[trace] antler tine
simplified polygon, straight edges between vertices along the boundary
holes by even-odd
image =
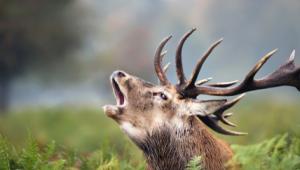
[[[169,62],[165,65],[164,65],[163,69],[164,73],[166,73],[170,65],[170,62]],[[164,58],[167,53],[167,50],[166,50],[162,52],[161,55],[161,60]]]
[[[224,117],[227,118],[233,115],[233,113],[231,112],[227,113],[226,114],[225,112]]]
[[[170,65],[170,62],[168,62],[163,68],[164,73],[166,73]]]
[[[192,75],[186,87],[186,89],[192,88],[195,87],[195,83],[197,79],[199,73],[202,67],[202,66],[208,57],[214,49],[216,47],[223,41],[222,37],[221,39],[212,44],[211,46],[203,56],[197,63],[197,64],[194,70],[193,71]]]
[[[225,82],[213,83],[207,84],[207,86],[216,87],[229,87],[234,85],[240,81],[237,80],[233,80],[235,81]]]
[[[228,114],[223,114],[223,119],[218,118],[216,115],[209,115],[209,117],[213,119],[216,123],[220,121],[227,125],[234,127],[238,126],[237,125],[233,123],[228,120],[227,121],[227,117],[229,117],[233,114],[231,113],[226,113]]]
[[[260,59],[258,63],[257,61],[257,63],[247,75],[245,79],[244,78],[244,83],[247,83],[249,81],[253,81],[254,77],[256,74],[260,69],[272,55],[276,52],[277,52],[278,49],[275,49],[265,55],[261,60]]]
[[[234,114],[231,112],[227,113],[225,113],[223,114],[224,118],[228,118],[232,116]],[[219,119],[215,116],[217,115],[212,114],[211,115],[207,115],[217,121],[219,121]]]
[[[293,71],[295,79],[294,80],[290,80],[291,82],[291,84],[296,84],[295,86],[299,92],[300,90],[300,66],[295,66],[295,60],[294,62],[295,56],[295,50],[293,50],[286,64],[281,66],[281,68],[286,68],[284,67],[288,68]]]
[[[200,86],[210,81],[211,79],[212,81],[212,77],[207,77],[209,78],[202,79],[196,82],[195,84],[196,86]]]
[[[161,59],[163,59],[167,53],[167,50],[166,50],[162,52],[161,55]]]
[[[227,120],[225,116],[224,111],[230,108],[234,105],[239,101],[246,95],[244,94],[241,95],[232,100],[228,102],[227,102],[214,113],[213,113],[217,118],[218,119],[225,124],[231,126],[236,127],[236,125],[228,120]]]
[[[237,127],[237,125],[229,121],[227,118],[228,117],[232,115],[232,113],[228,113],[226,114],[222,114],[222,118],[223,118],[222,122],[228,125],[233,127]]]
[[[178,45],[176,52],[176,71],[179,82],[179,85],[181,85],[185,84],[186,79],[184,73],[182,63],[182,49],[184,44],[186,40],[196,29],[197,28],[193,28],[182,37]]]
[[[294,62],[295,56],[295,48],[290,55],[289,60],[288,58],[288,62]]]
[[[243,135],[247,135],[247,133],[242,132],[238,132],[230,130],[224,128],[219,125],[218,124],[217,120],[214,119],[208,116],[203,117],[199,116],[200,119],[209,127],[215,131],[222,134],[226,135],[239,136]]]
[[[244,93],[242,94],[230,101],[225,103],[223,106],[218,109],[219,110],[215,112],[217,113],[220,112],[224,112],[226,110],[230,108],[242,99],[246,94]]]
[[[222,115],[221,119],[219,120],[222,121],[224,124],[234,127],[238,126],[237,125],[231,122]]]
[[[166,37],[160,44],[155,53],[154,65],[155,69],[155,70],[162,86],[163,85],[169,84],[169,81],[168,81],[166,76],[162,68],[161,63],[162,57],[165,56],[161,54],[162,50],[166,44],[170,39],[173,36],[168,36],[170,37]]]

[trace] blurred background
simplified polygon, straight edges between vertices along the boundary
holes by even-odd
[[[120,69],[155,83],[157,79],[154,73],[153,56],[158,43],[165,37],[172,34],[173,38],[167,46],[168,52],[164,62],[171,62],[171,66],[168,72],[168,77],[172,82],[176,82],[174,63],[175,48],[181,36],[193,27],[198,29],[185,44],[183,52],[183,62],[186,74],[190,74],[195,63],[204,51],[215,41],[223,37],[224,41],[213,53],[206,62],[200,75],[201,78],[213,77],[213,82],[222,81],[241,80],[257,61],[266,53],[276,48],[280,49],[265,65],[256,77],[261,77],[275,70],[279,65],[287,60],[293,49],[296,49],[296,64],[300,64],[300,58],[297,54],[300,49],[300,2],[296,0],[284,1],[277,0],[269,1],[254,0],[250,1],[240,0],[223,1],[211,0],[188,0],[184,1],[174,0],[131,1],[89,0],[1,0],[0,6],[0,132],[16,143],[22,144],[29,130],[41,143],[54,139],[59,143],[85,151],[89,151],[99,147],[101,142],[106,139],[110,141],[120,136],[130,144],[114,122],[103,116],[101,106],[106,103],[115,103],[109,82],[109,77],[112,71]],[[300,129],[300,116],[299,109],[300,93],[294,88],[286,87],[265,90],[249,93],[238,106],[234,107],[235,114],[233,121],[240,125],[239,129],[250,132],[249,137],[228,138],[232,143],[246,144],[258,141],[275,134],[286,132],[299,133]],[[121,141],[116,147],[122,148]]]

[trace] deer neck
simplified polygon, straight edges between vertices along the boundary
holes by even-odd
[[[190,120],[190,127],[185,129],[180,129],[174,132],[174,128],[166,125],[162,126],[158,131],[154,131],[141,141],[135,141],[136,143],[144,153],[148,165],[148,169],[158,170],[167,169],[185,169],[187,164],[193,157],[197,156],[201,156],[202,161],[201,164],[206,169],[224,169],[224,165],[232,156],[232,152],[229,146],[224,142],[214,137],[198,119],[194,118]]]

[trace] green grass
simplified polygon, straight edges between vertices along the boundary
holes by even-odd
[[[23,111],[9,113],[0,117],[0,169],[82,169],[86,170],[93,169],[144,169],[145,163],[142,154],[138,149],[119,128],[117,124],[105,116],[100,109],[72,108],[50,108],[46,109],[30,109]],[[300,144],[298,139],[300,135],[300,106],[297,104],[285,104],[273,102],[259,101],[254,102],[248,101],[242,101],[239,106],[233,109],[234,114],[231,120],[239,125],[235,130],[247,131],[249,135],[241,137],[229,137],[219,136],[233,145],[236,155],[235,159],[246,169],[251,169],[257,162],[256,169],[274,169],[292,169],[298,166]],[[190,169],[195,169],[198,160],[194,160],[190,165]],[[287,133],[290,135],[278,136],[277,135]],[[260,143],[260,142],[270,138],[270,140]],[[283,142],[285,141],[297,141],[299,142]]]
[[[101,170],[130,169],[144,169],[144,165],[141,161],[140,165],[133,167],[132,162],[125,160],[119,160],[115,154],[116,153],[110,153],[107,151],[101,150],[97,150],[87,154],[79,154],[73,151],[67,150],[56,145],[55,146],[55,142],[51,142],[45,146],[41,146],[30,136],[27,141],[25,147],[21,150],[17,151],[13,146],[9,144],[5,138],[1,136],[0,139],[0,169],[3,170],[17,169],[32,170],[52,170],[75,169],[92,170],[97,169]]]
[[[91,169],[144,169],[144,161],[142,158],[142,154],[136,147],[121,131],[117,125],[111,120],[104,116],[101,110],[56,108],[52,109],[41,109],[10,113],[0,118],[0,131],[1,135],[0,144],[0,169],[6,165],[8,160],[13,165],[9,165],[11,169],[66,169],[75,168],[87,170]]]
[[[255,169],[260,170],[266,169],[279,170],[300,170],[300,138],[287,133],[283,135],[277,135],[277,136],[254,145],[244,146],[233,145],[232,147],[235,152],[234,162],[238,162],[241,167],[245,170],[251,170]]]
[[[189,162],[186,167],[186,170],[203,170],[203,167],[201,165],[201,160],[202,160],[201,156],[197,156],[195,157],[191,160]]]

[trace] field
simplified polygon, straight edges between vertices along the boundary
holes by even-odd
[[[0,169],[100,169],[144,169],[145,163],[142,154],[134,144],[122,133],[117,124],[104,115],[101,108],[78,108],[50,108],[30,109],[8,113],[0,117]],[[248,132],[250,135],[239,137],[229,137],[219,136],[232,144],[237,154],[236,159],[243,163],[244,169],[267,169],[271,167],[279,169],[294,169],[300,168],[300,144],[299,140],[300,132],[300,107],[297,103],[292,104],[261,101],[245,100],[232,110],[235,113],[231,119],[234,122],[238,124],[237,130]],[[271,140],[263,142],[266,138]],[[249,166],[249,164],[254,164],[257,166]],[[261,144],[253,145],[257,143]]]

